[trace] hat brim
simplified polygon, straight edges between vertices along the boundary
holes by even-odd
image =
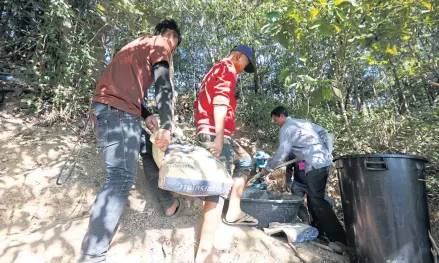
[[[254,67],[251,61],[249,61],[249,63],[244,69],[245,72],[249,73],[253,73],[254,71]]]

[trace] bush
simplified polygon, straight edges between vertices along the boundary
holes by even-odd
[[[439,169],[439,144],[434,140],[439,137],[439,107],[427,107],[405,115],[397,116],[390,110],[380,108],[372,109],[370,115],[357,115],[346,124],[339,114],[317,107],[310,109],[308,119],[325,128],[335,134],[334,156],[354,154],[370,154],[383,153],[420,155],[428,158],[430,162],[429,167],[430,174],[435,174]],[[269,115],[271,110],[276,106],[283,105],[289,109],[293,118],[306,118],[301,116],[292,104],[287,101],[268,98],[255,94],[250,94],[245,97],[238,107],[237,118],[251,133],[250,137],[260,145],[268,143],[276,144],[278,140],[278,128],[272,123]]]
[[[285,101],[280,101],[273,98],[268,98],[261,95],[252,93],[246,95],[238,102],[238,106],[236,119],[240,122],[244,124],[245,128],[253,132],[250,135],[252,140],[267,142],[277,142],[278,138],[278,132],[279,130],[275,124],[271,120],[270,113],[273,108],[277,106],[282,105],[288,107],[288,103]]]

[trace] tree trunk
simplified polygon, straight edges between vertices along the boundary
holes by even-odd
[[[433,68],[437,68],[437,62],[436,58],[437,52],[437,44],[439,41],[439,27],[436,32],[435,38],[435,42],[434,40],[432,44],[432,50],[433,66]]]
[[[372,86],[374,95],[378,106],[378,107],[382,108],[381,107],[380,99],[376,90],[375,85]]]
[[[331,110],[329,103],[326,101],[325,100],[326,107],[328,112],[332,111]]]
[[[256,56],[255,50],[253,47],[253,59],[252,57],[254,68],[254,89],[255,93],[259,93],[261,89],[261,84],[258,73],[258,68]]]
[[[343,118],[345,122],[345,124],[348,124],[348,119],[346,111],[345,104],[343,100],[344,99],[340,100],[340,107]]]
[[[400,112],[398,105],[396,102],[395,98],[396,96],[396,92],[395,92],[393,87],[391,86],[389,86],[390,93],[390,97],[389,95],[388,98],[390,102],[391,106],[392,105],[394,109],[395,116],[399,116]]]
[[[346,94],[343,105],[344,105],[344,111],[347,111],[348,110],[347,106],[348,107],[350,99],[350,96],[351,90],[349,86],[346,89],[347,93],[346,91]]]
[[[105,57],[106,50],[105,47],[106,42],[107,44],[107,39],[109,31],[109,28],[105,29],[102,29],[98,36],[96,38],[99,42],[99,44],[95,47],[93,56],[96,58],[95,67],[93,67],[93,75],[94,79],[98,81],[98,80],[105,68],[105,62],[106,64]]]
[[[423,81],[424,85],[424,89],[426,93],[427,98],[430,106],[433,106],[434,104],[434,96],[429,87],[427,83],[427,80],[421,74],[421,80]],[[415,52],[411,46],[410,45],[408,46],[413,55],[414,53],[419,62],[420,61],[422,60],[419,54],[419,52]],[[435,64],[433,64],[432,68],[431,66],[431,70],[435,75]],[[435,43],[433,43],[433,57],[435,57]],[[439,39],[439,28],[437,32],[437,36]]]
[[[194,97],[197,97],[197,86],[195,80],[195,67],[193,67],[193,85]]]
[[[366,99],[364,97],[364,92],[360,92],[360,99],[362,104],[361,105],[361,111],[365,116],[369,116],[369,108],[368,110]]]
[[[360,93],[357,85],[355,83],[354,85],[354,89],[356,105],[357,110],[359,114],[362,114],[363,106],[362,108],[363,104],[360,96]]]
[[[424,86],[424,90],[425,90],[428,101],[430,106],[433,106],[434,104],[434,102],[431,95],[431,92],[428,85],[426,84],[422,85]],[[425,80],[424,83],[426,83]]]
[[[397,74],[396,68],[389,56],[389,62],[392,68],[392,71],[394,76],[398,98],[399,110],[401,114],[409,111],[408,105],[401,85],[400,80]]]

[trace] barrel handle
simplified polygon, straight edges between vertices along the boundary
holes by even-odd
[[[376,171],[383,171],[388,170],[388,167],[386,162],[384,161],[369,161],[365,160],[364,163],[364,165],[367,170]],[[370,167],[370,165],[380,165],[383,167]]]

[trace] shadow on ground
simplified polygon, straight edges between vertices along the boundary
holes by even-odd
[[[60,186],[55,182],[66,158],[77,142],[80,129],[73,124],[57,125],[50,127],[40,127],[36,119],[20,115],[16,115],[4,108],[0,113],[0,197],[3,201],[0,205],[0,262],[20,263],[29,262],[74,262],[78,255],[81,242],[87,227],[91,204],[105,179],[105,172],[101,154],[98,150],[92,134],[86,136],[82,151],[72,175],[64,185]],[[199,199],[185,197],[186,209],[181,216],[172,219],[165,217],[148,184],[140,164],[135,186],[130,193],[129,200],[110,248],[108,262],[193,262],[201,223],[202,203]],[[220,262],[299,262],[292,251],[285,243],[267,236],[257,229],[233,228],[222,225],[220,231],[221,237],[217,243],[220,249],[224,249]],[[318,254],[310,255],[310,262],[341,262],[336,260],[322,261],[326,258]],[[313,247],[303,249],[313,251]]]

